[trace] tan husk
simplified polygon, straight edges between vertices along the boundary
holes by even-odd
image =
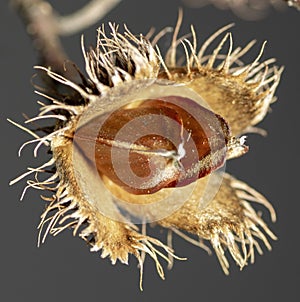
[[[68,227],[72,227],[74,235],[80,230],[79,236],[91,245],[91,251],[96,252],[102,250],[101,257],[104,258],[109,256],[114,265],[118,259],[123,263],[128,264],[128,254],[134,254],[137,258],[139,262],[142,278],[143,267],[142,252],[148,254],[154,259],[159,275],[164,278],[163,270],[157,258],[160,253],[156,250],[155,245],[163,249],[166,253],[174,256],[172,250],[154,238],[143,235],[136,231],[136,227],[132,225],[113,220],[101,214],[85,197],[77,183],[76,177],[74,173],[72,161],[72,153],[73,147],[71,139],[65,138],[63,135],[52,140],[52,149],[56,162],[57,172],[60,177],[59,189],[55,195],[52,202],[42,216],[40,227],[41,233],[45,223],[49,224],[44,237],[49,232],[55,236]],[[54,209],[55,213],[49,220],[48,213]],[[117,208],[112,203],[112,207],[118,212]],[[120,213],[120,221],[123,220]]]
[[[266,114],[279,81],[282,69],[268,66],[274,62],[270,59],[262,63],[258,62],[260,55],[252,64],[244,65],[239,59],[250,47],[232,49],[232,37],[228,33],[222,43],[228,38],[230,42],[229,52],[223,56],[218,54],[222,45],[211,55],[203,56],[208,44],[227,28],[219,30],[196,54],[196,37],[192,27],[192,32],[194,39],[193,43],[186,40],[182,41],[186,51],[186,66],[177,66],[176,49],[180,43],[176,36],[181,23],[179,18],[171,47],[165,59],[143,35],[135,36],[127,30],[123,35],[118,32],[116,26],[110,25],[112,36],[107,38],[103,28],[99,29],[97,48],[88,52],[83,49],[88,77],[85,82],[86,86],[71,81],[43,67],[37,67],[45,71],[52,79],[77,91],[84,104],[101,101],[101,96],[106,95],[111,87],[115,87],[122,83],[130,82],[140,79],[165,79],[186,84],[199,93],[212,109],[225,118],[231,128],[233,135],[239,135],[260,121]],[[37,173],[35,180],[28,180],[28,186],[53,192],[48,206],[43,215],[40,227],[42,243],[48,233],[55,235],[70,227],[91,245],[91,251],[102,251],[102,257],[109,256],[114,264],[118,259],[124,263],[128,263],[128,254],[134,254],[139,261],[141,272],[143,267],[143,253],[150,255],[155,261],[158,272],[163,279],[163,270],[158,260],[158,255],[171,262],[166,256],[174,257],[173,250],[156,239],[140,233],[136,226],[113,220],[101,214],[93,204],[84,195],[76,180],[74,168],[72,164],[72,138],[79,118],[86,109],[86,105],[74,106],[64,98],[58,99],[43,95],[51,101],[50,105],[43,105],[40,115],[34,119],[53,117],[58,119],[54,132],[42,138],[37,138],[31,142],[38,142],[36,151],[41,144],[49,144],[54,157],[50,162],[26,173],[11,183],[17,181],[31,173]],[[264,232],[273,239],[275,238],[261,218],[247,201],[255,201],[263,204],[271,210],[273,221],[276,217],[269,204],[262,196],[246,185],[226,174],[218,193],[205,209],[199,209],[196,196],[202,192],[204,180],[199,179],[192,197],[177,212],[157,222],[161,226],[176,232],[185,231],[210,241],[216,252],[225,273],[228,273],[228,263],[224,254],[226,247],[241,269],[246,264],[249,257],[254,261],[254,246],[261,252],[258,242],[253,237],[258,237],[271,249]],[[47,181],[38,181],[38,174],[43,173],[46,166],[56,166],[56,171]],[[133,201],[143,203],[143,196],[132,196]],[[112,203],[112,210],[124,221],[116,206]],[[119,195],[121,189],[116,187],[113,192]],[[219,59],[219,65],[214,67],[215,59]]]
[[[228,249],[231,255],[238,265],[243,268],[247,263],[249,257],[252,263],[254,262],[254,246],[261,252],[259,244],[254,237],[258,238],[264,242],[268,249],[272,249],[263,231],[275,241],[276,236],[272,233],[259,215],[255,211],[247,200],[247,198],[255,202],[260,203],[269,208],[274,222],[276,218],[275,212],[266,199],[245,184],[242,191],[237,184],[242,184],[229,175],[225,174],[221,185],[216,195],[209,205],[202,210],[199,206],[199,200],[198,191],[202,192],[206,184],[202,185],[203,179],[199,180],[194,192],[190,199],[176,212],[158,223],[165,228],[182,230],[195,235],[199,237],[210,241],[218,257],[223,270],[228,275],[229,264],[225,255],[225,250]]]

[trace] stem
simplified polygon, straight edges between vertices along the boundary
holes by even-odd
[[[42,66],[51,67],[52,71],[54,71],[65,76],[72,77],[73,72],[64,68],[64,64],[68,59],[61,44],[59,36],[72,34],[76,32],[81,31],[86,27],[90,26],[110,11],[114,7],[122,0],[93,0],[81,9],[78,11],[68,16],[61,17],[56,13],[48,2],[43,0],[11,0],[12,4],[23,20],[28,33],[32,38],[34,47],[36,48],[39,54]]]
[[[34,47],[37,49],[42,64],[47,67],[51,67],[55,72],[64,73],[64,63],[68,59],[59,40],[58,33],[57,21],[52,8],[49,3],[42,0],[12,0],[13,5],[21,17],[26,27],[28,33],[32,38]]]
[[[58,23],[59,33],[62,35],[70,35],[80,31],[85,28],[87,28],[98,21],[102,18],[122,0],[93,0],[81,9],[74,13],[68,16],[60,17],[58,19]]]

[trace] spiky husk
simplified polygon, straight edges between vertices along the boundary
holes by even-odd
[[[97,48],[88,52],[83,49],[88,79],[81,74],[82,83],[76,83],[59,75],[44,67],[38,67],[54,80],[78,92],[69,98],[62,97],[54,99],[48,95],[41,94],[52,102],[43,106],[40,115],[32,120],[55,117],[58,121],[53,132],[41,138],[37,137],[32,142],[37,142],[36,151],[43,144],[49,145],[54,158],[37,169],[31,169],[12,183],[32,173],[37,173],[35,180],[28,180],[28,187],[51,191],[53,195],[46,200],[50,203],[42,216],[40,227],[40,238],[43,243],[48,233],[55,235],[68,228],[74,228],[74,235],[77,234],[91,245],[91,251],[102,251],[102,257],[109,256],[113,264],[118,260],[126,264],[130,253],[137,257],[142,273],[143,263],[143,253],[147,253],[154,259],[159,274],[163,278],[163,270],[158,259],[158,255],[170,262],[170,258],[174,257],[173,250],[156,239],[140,233],[136,226],[112,220],[102,215],[92,203],[85,197],[77,183],[72,162],[72,139],[78,120],[89,103],[99,101],[110,89],[124,83],[148,78],[161,80],[166,78],[171,81],[186,83],[201,95],[212,108],[226,119],[235,135],[245,132],[261,120],[267,112],[280,78],[281,70],[270,66],[274,60],[268,60],[259,64],[260,54],[254,62],[244,65],[239,58],[249,50],[252,43],[245,47],[232,50],[232,37],[228,33],[211,55],[204,55],[206,48],[217,36],[229,27],[223,28],[206,41],[198,53],[196,51],[196,36],[192,27],[193,42],[177,39],[180,21],[176,27],[172,45],[164,60],[161,55],[158,48],[142,35],[134,36],[127,28],[124,34],[119,33],[116,26],[110,25],[111,36],[107,37],[103,28],[99,29]],[[223,250],[227,248],[240,267],[244,266],[249,258],[254,261],[254,246],[261,252],[258,242],[252,236],[258,237],[271,249],[265,234],[276,239],[261,218],[250,205],[249,201],[255,201],[263,204],[271,210],[273,221],[276,215],[268,202],[259,193],[226,174],[218,194],[206,208],[201,210],[195,206],[196,197],[201,194],[203,180],[199,179],[192,197],[174,214],[158,222],[159,225],[177,233],[192,242],[182,231],[186,231],[212,243],[225,273],[228,273],[228,264]],[[178,67],[176,49],[180,43],[186,51],[186,64]],[[55,172],[48,180],[38,181],[38,174],[43,173],[45,168],[55,166]],[[231,43],[227,54],[220,56],[219,52],[227,38]],[[122,218],[116,207],[112,204],[112,209]],[[218,66],[213,67],[217,59],[221,60]],[[142,196],[134,197],[139,199],[143,203]]]

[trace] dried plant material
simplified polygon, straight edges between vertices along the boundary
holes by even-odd
[[[274,240],[277,238],[269,229],[265,223],[252,207],[248,201],[260,203],[269,208],[273,222],[276,218],[275,213],[272,207],[265,198],[245,184],[235,179],[229,175],[225,174],[219,190],[209,206],[203,209],[199,209],[199,199],[202,195],[206,184],[204,184],[202,179],[198,181],[192,196],[178,211],[163,220],[159,222],[160,225],[171,230],[178,229],[189,233],[210,241],[216,253],[225,274],[228,274],[229,264],[225,254],[226,248],[241,269],[248,263],[249,257],[252,264],[254,261],[254,249],[256,248],[261,255],[262,251],[256,238],[261,239],[266,246],[270,251],[271,246],[264,232]]]
[[[282,9],[284,6],[284,2],[288,2],[288,5],[292,6],[292,5],[296,6],[298,1],[274,0],[183,0],[184,4],[188,6],[195,7],[201,7],[206,5],[211,4],[220,9],[229,9],[233,11],[236,15],[243,19],[248,20],[256,20],[265,17],[269,9],[272,7],[279,9]]]
[[[100,20],[106,15],[107,15],[109,11],[115,7],[122,0],[92,0],[87,3],[84,7],[72,14],[67,16],[58,16],[58,30],[60,35],[68,35],[76,33],[81,31],[85,28],[87,28],[94,24]],[[19,1],[15,0],[13,1]]]
[[[269,59],[263,62],[259,62],[266,44],[264,43],[259,53],[253,62],[245,65],[239,60],[243,55],[248,52],[255,43],[253,40],[244,47],[239,47],[233,50],[233,43],[231,34],[226,34],[211,55],[205,55],[208,46],[222,33],[233,25],[229,25],[222,28],[210,37],[203,45],[197,53],[195,50],[195,42],[193,46],[187,39],[181,42],[190,49],[187,55],[187,67],[182,67],[169,68],[165,73],[161,73],[159,77],[167,78],[174,81],[185,84],[190,87],[202,96],[212,109],[223,117],[229,124],[232,134],[236,136],[246,132],[250,128],[258,123],[264,118],[271,103],[275,101],[274,93],[279,83],[281,74],[283,69],[276,66],[272,66],[274,59]],[[169,59],[176,56],[176,47],[171,46],[167,62],[172,66],[176,65],[175,61]],[[227,54],[220,54],[220,52],[226,42],[229,43]]]
[[[144,253],[148,254],[155,262],[158,273],[163,279],[164,273],[158,257],[164,258],[171,266],[174,253],[170,243],[166,245],[142,232],[124,215],[124,211],[144,222],[153,222],[178,234],[195,244],[195,240],[181,232],[187,232],[200,238],[199,246],[203,247],[202,239],[210,241],[226,274],[229,266],[225,254],[226,248],[241,268],[249,261],[254,262],[254,247],[261,253],[258,238],[270,249],[268,238],[276,238],[249,202],[264,204],[270,211],[273,222],[276,217],[272,207],[265,198],[247,185],[226,174],[213,172],[224,164],[224,160],[243,155],[248,149],[242,135],[263,119],[271,103],[275,100],[274,95],[282,70],[273,65],[273,58],[260,63],[263,49],[251,63],[245,64],[241,61],[242,57],[252,46],[253,42],[242,48],[234,48],[231,34],[227,33],[211,55],[205,53],[208,46],[231,26],[224,27],[211,36],[198,51],[195,32],[192,27],[193,41],[177,39],[182,14],[175,29],[171,47],[164,58],[156,45],[141,34],[136,36],[127,29],[121,35],[117,26],[110,24],[110,35],[106,34],[104,27],[99,28],[96,48],[86,51],[82,43],[87,77],[78,71],[81,81],[76,82],[45,67],[35,67],[61,86],[65,86],[73,92],[66,95],[52,89],[39,94],[49,100],[50,104],[43,104],[39,115],[30,121],[54,117],[58,121],[44,137],[39,137],[29,131],[35,138],[30,143],[37,143],[35,154],[41,145],[51,146],[52,159],[38,168],[30,169],[11,183],[16,182],[32,173],[36,175],[34,179],[29,181],[27,186],[51,192],[52,196],[45,198],[50,203],[42,216],[40,227],[40,241],[44,242],[47,234],[56,235],[70,227],[91,246],[91,251],[102,251],[101,257],[110,257],[113,264],[118,260],[127,264],[129,254],[135,255],[138,260],[142,277]],[[165,172],[169,167],[172,173],[170,178],[164,175],[160,181],[151,185],[148,193],[127,180],[122,184],[117,178],[126,176],[130,171],[122,176],[113,172],[119,166],[111,164],[110,149],[139,153],[129,163],[141,179],[155,171]],[[167,120],[166,126],[154,130],[146,123],[147,136],[139,127],[130,127],[138,135],[130,141],[116,137],[127,124],[142,116],[148,116],[152,114]],[[189,152],[199,150],[202,143],[207,146],[207,150],[188,163],[188,167],[194,167],[190,182],[180,183],[181,170],[188,171],[183,160],[188,158]],[[210,129],[203,128],[203,133],[197,133],[197,125],[192,116],[203,126],[204,120],[199,121],[198,110],[205,117]],[[179,65],[176,49],[182,46],[186,53],[185,64]],[[47,180],[40,179],[51,168],[53,172]],[[223,45],[229,41],[228,51],[222,54]],[[159,137],[161,129],[168,129],[165,137]],[[177,122],[176,127],[168,127],[170,119]],[[189,140],[195,142],[195,147],[187,147]],[[155,161],[154,169],[150,164],[153,157]],[[172,198],[166,203],[160,203],[168,197]],[[163,217],[156,216],[164,209]],[[203,197],[209,197],[208,201],[202,202]],[[187,180],[187,173],[182,178]],[[114,129],[118,132],[112,136]]]
[[[299,10],[300,10],[300,1],[298,0],[284,0],[288,5],[296,8]]]

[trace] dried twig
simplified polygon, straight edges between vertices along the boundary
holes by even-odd
[[[92,0],[85,6],[83,8],[68,16],[58,17],[58,27],[60,35],[68,35],[73,34],[80,31],[85,28],[87,28],[98,21],[102,18],[122,0]]]
[[[24,22],[28,33],[32,38],[34,47],[36,48],[40,56],[41,64],[45,66],[50,67],[56,72],[66,74],[72,71],[65,71],[64,64],[68,59],[60,42],[59,36],[64,35],[69,35],[80,31],[94,23],[106,14],[110,10],[122,0],[93,0],[81,9],[74,13],[68,16],[59,16],[47,1],[39,0],[11,0],[11,2],[20,15]]]

